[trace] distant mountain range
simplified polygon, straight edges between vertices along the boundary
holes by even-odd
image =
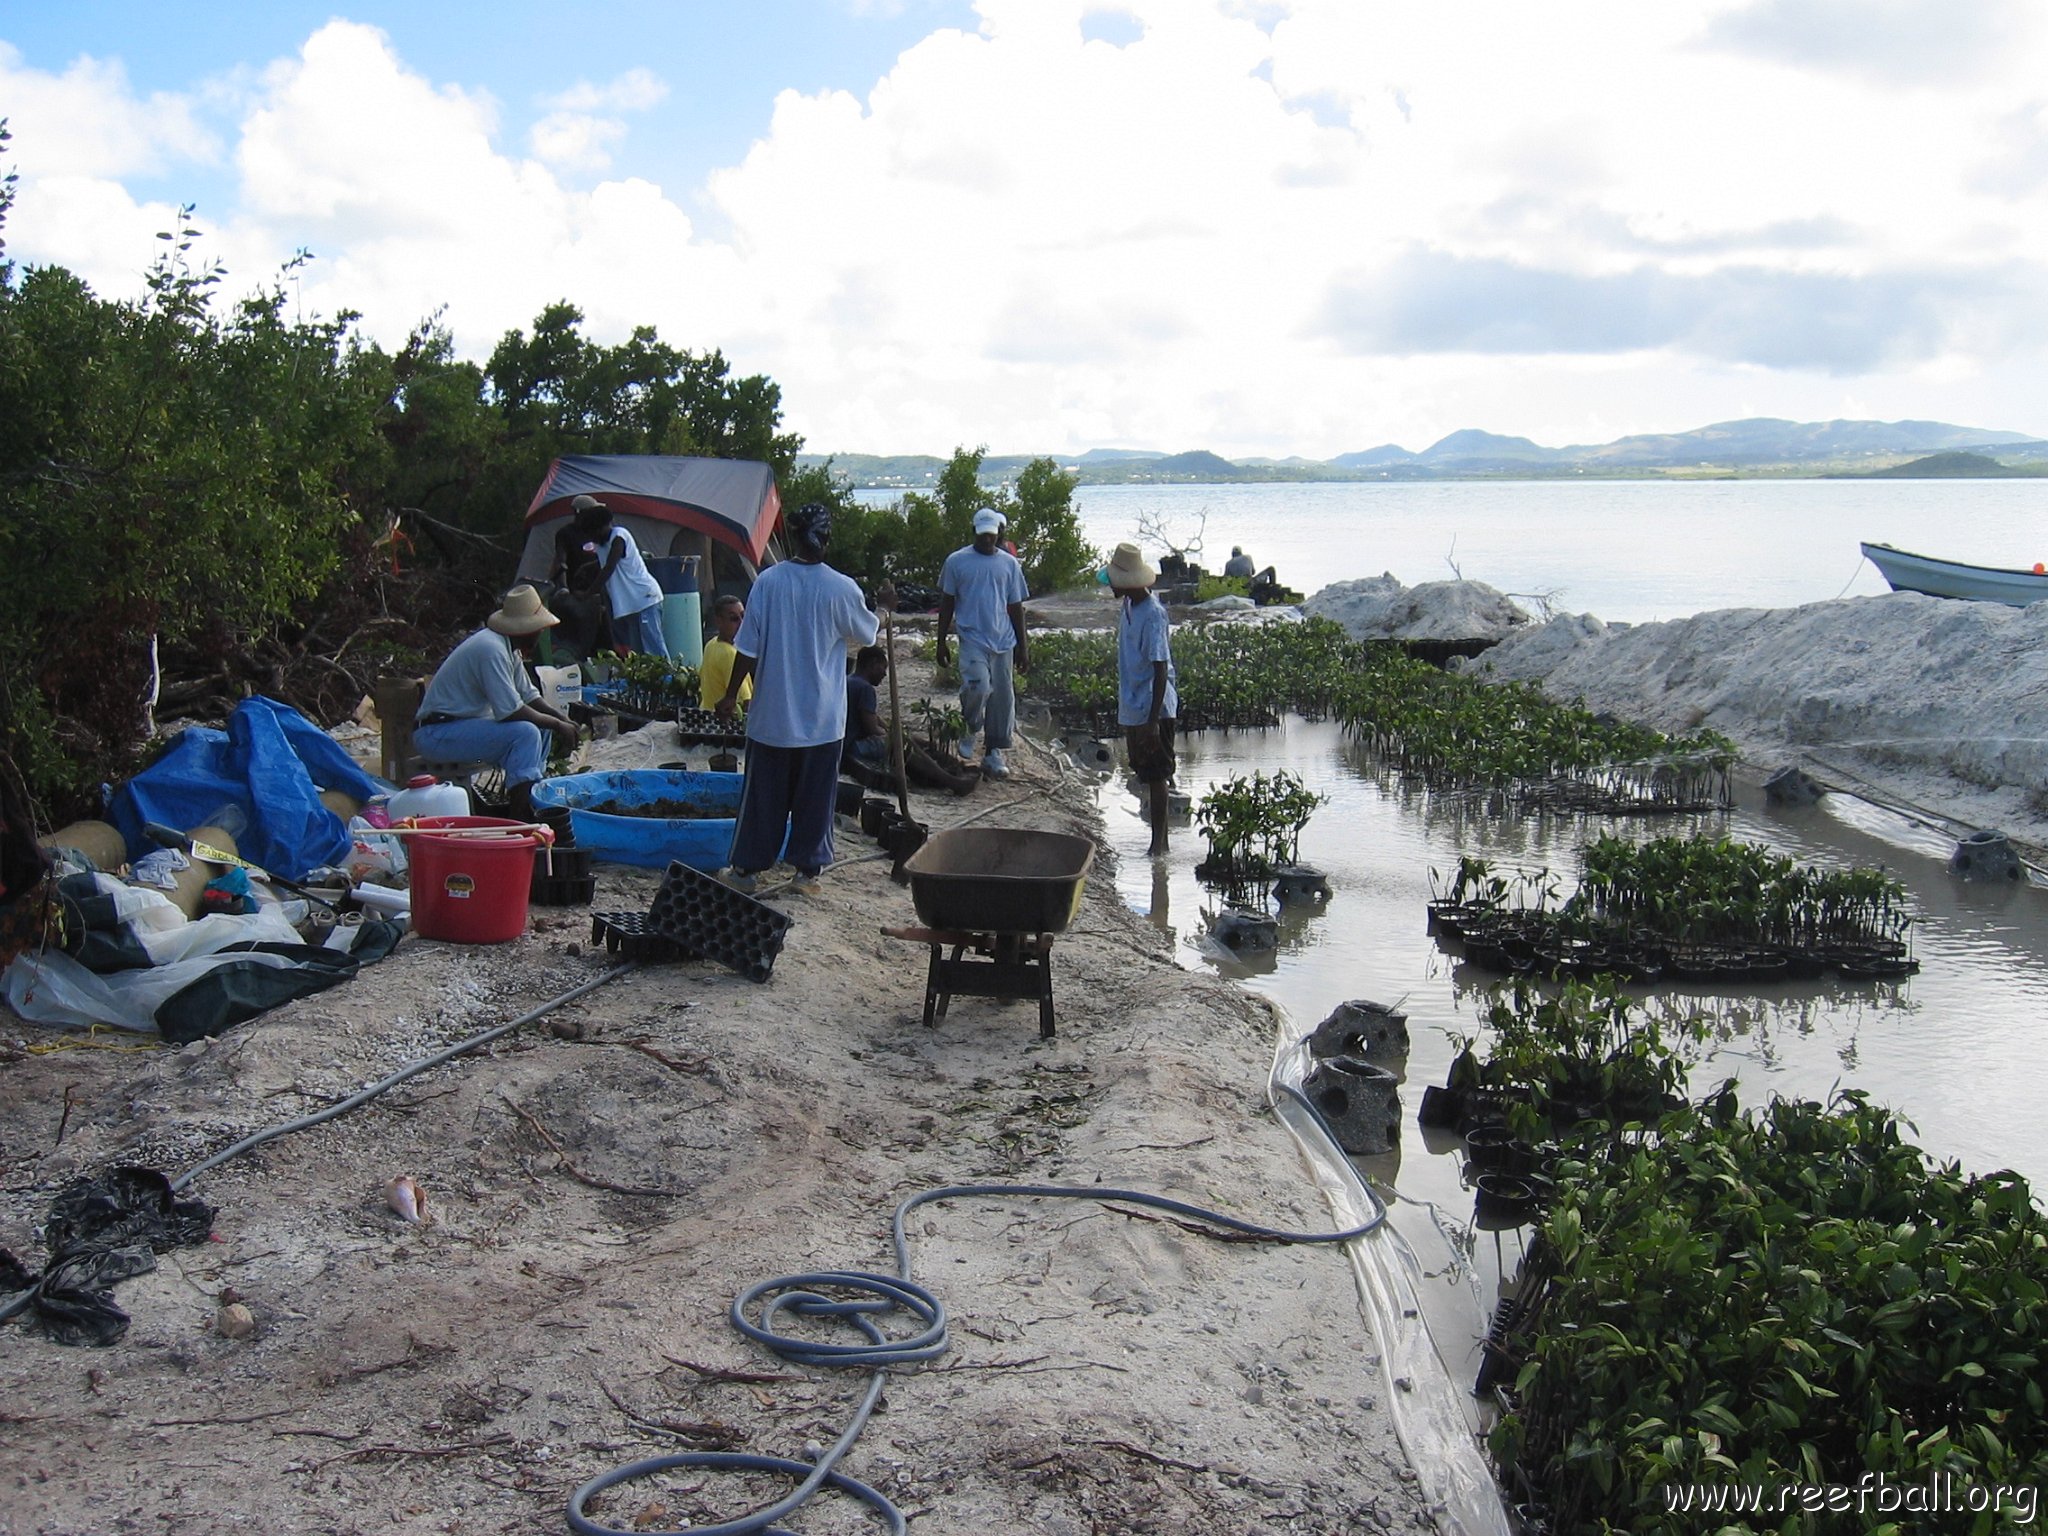
[[[1171,453],[1156,450],[1096,448],[1076,456],[1050,455],[1086,484],[1612,476],[1654,478],[1763,474],[1797,476],[1900,470],[1916,458],[1972,450],[2020,474],[2048,468],[2048,442],[2024,434],[1921,421],[1880,422],[1839,420],[1805,424],[1771,417],[1717,423],[1682,433],[1630,435],[1604,444],[1550,448],[1524,438],[1471,429],[1456,431],[1417,453],[1392,444],[1339,455],[1329,460],[1253,458],[1233,461],[1203,450]],[[850,453],[802,456],[800,464],[830,462],[858,486],[916,488],[934,484],[946,460],[928,455],[884,456]],[[984,459],[984,480],[1011,481],[1033,456],[1007,455]]]

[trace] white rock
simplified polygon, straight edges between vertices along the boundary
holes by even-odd
[[[1328,618],[1342,625],[1356,639],[1494,640],[1531,625],[1531,616],[1511,599],[1485,583],[1466,581],[1433,582],[1407,588],[1389,572],[1379,577],[1332,584],[1320,590],[1302,606],[1306,615]]]

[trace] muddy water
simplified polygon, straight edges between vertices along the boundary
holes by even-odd
[[[1945,872],[1951,841],[1894,814],[1839,795],[1798,811],[1768,806],[1757,789],[1739,789],[1736,811],[1709,817],[1601,821],[1504,815],[1482,795],[1423,793],[1382,772],[1332,725],[1291,720],[1278,731],[1195,735],[1182,744],[1180,783],[1196,800],[1219,780],[1284,767],[1329,798],[1302,836],[1302,860],[1328,872],[1333,896],[1324,908],[1283,910],[1277,952],[1240,957],[1206,939],[1206,915],[1222,905],[1191,873],[1204,845],[1193,825],[1176,826],[1169,858],[1148,860],[1138,802],[1120,774],[1100,791],[1122,896],[1175,938],[1180,963],[1230,976],[1279,1004],[1299,1036],[1348,998],[1396,1003],[1410,1015],[1402,1145],[1394,1155],[1360,1162],[1437,1284],[1426,1298],[1432,1329],[1453,1376],[1469,1384],[1499,1274],[1513,1271],[1521,1235],[1473,1231],[1472,1200],[1453,1141],[1418,1129],[1413,1116],[1424,1085],[1443,1082],[1459,1034],[1473,1034],[1491,978],[1443,953],[1424,929],[1431,868],[1449,875],[1461,854],[1555,873],[1566,891],[1578,877],[1578,845],[1599,831],[1646,838],[1694,831],[1735,836],[1823,866],[1883,864],[1905,883],[1914,914],[1913,945],[1922,972],[1896,984],[1826,980],[1739,991],[1684,986],[1638,989],[1653,1009],[1709,1010],[1716,1034],[1692,1069],[1696,1091],[1734,1076],[1746,1105],[1775,1095],[1824,1098],[1840,1087],[1862,1090],[1914,1123],[1914,1137],[1931,1155],[1979,1172],[2010,1166],[2048,1193],[2048,1134],[2040,1106],[2048,1081],[2039,1035],[2048,1018],[2048,891],[2032,887],[1967,888]]]

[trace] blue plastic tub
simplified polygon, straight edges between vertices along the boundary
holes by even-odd
[[[726,866],[743,782],[742,774],[657,770],[622,770],[550,778],[537,783],[533,792],[534,807],[569,806],[575,845],[593,850],[599,860],[660,869],[677,860],[699,870],[715,871]],[[585,807],[604,804],[647,805],[669,800],[723,812],[723,816],[674,818],[604,814]]]

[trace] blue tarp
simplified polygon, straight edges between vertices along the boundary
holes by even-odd
[[[365,802],[383,789],[334,740],[304,716],[277,701],[258,696],[244,701],[231,714],[226,732],[190,727],[173,740],[161,759],[116,791],[109,817],[127,840],[131,859],[154,847],[143,835],[143,823],[155,821],[183,830],[219,823],[224,807],[234,807],[243,825],[236,829],[229,813],[241,857],[288,879],[299,880],[316,867],[342,864],[351,847],[344,822],[317,799],[321,789],[336,789]]]

